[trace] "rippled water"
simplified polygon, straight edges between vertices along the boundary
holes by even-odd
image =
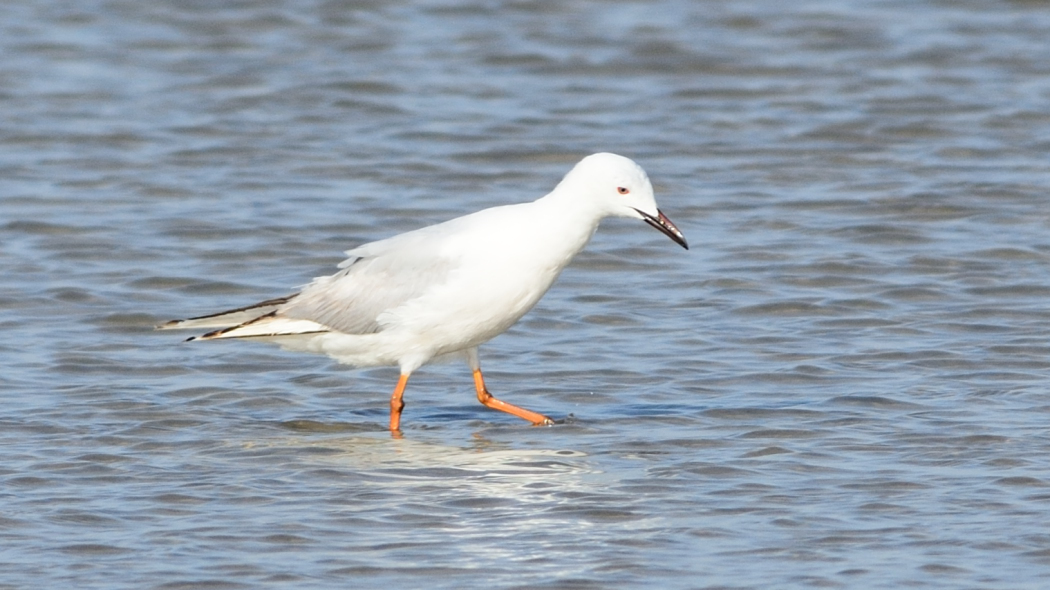
[[[1050,6],[1043,2],[529,2],[33,2],[0,5],[0,325],[3,329],[0,422],[0,588],[510,588],[1044,588],[1050,586],[1050,404],[1046,380],[1050,367]],[[331,269],[348,247],[479,209],[541,196],[582,156],[601,149],[630,155],[650,171],[662,207],[691,240],[687,253],[641,223],[612,219],[532,314],[482,350],[490,386],[498,396],[564,420],[553,428],[535,428],[477,405],[466,366],[433,366],[410,383],[402,441],[383,431],[395,369],[355,370],[252,342],[181,344],[178,335],[151,331],[154,323],[279,295]]]

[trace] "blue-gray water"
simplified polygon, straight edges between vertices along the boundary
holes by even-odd
[[[0,4],[0,392],[0,588],[48,588],[1047,588],[1050,577],[1050,4],[1034,1],[572,2],[176,2],[27,0]],[[565,421],[538,429],[477,404],[466,365],[426,367],[409,385],[402,441],[383,430],[396,369],[357,370],[252,342],[181,344],[181,334],[151,331],[154,323],[278,296],[331,269],[348,247],[486,207],[539,197],[584,154],[603,150],[622,152],[647,167],[663,209],[691,239],[688,253],[638,221],[610,220],[534,312],[481,351],[491,390],[505,399]]]

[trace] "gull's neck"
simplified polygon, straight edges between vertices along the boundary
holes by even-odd
[[[561,247],[566,258],[564,264],[585,247],[595,232],[601,220],[605,215],[585,194],[580,194],[579,190],[563,181],[550,193],[532,203],[535,212],[540,217],[545,237]]]

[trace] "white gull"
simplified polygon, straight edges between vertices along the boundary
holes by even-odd
[[[411,373],[434,358],[455,354],[464,354],[472,370],[478,399],[485,406],[510,413],[537,425],[551,425],[554,421],[543,415],[496,399],[487,391],[480,368],[478,346],[507,330],[540,300],[573,257],[585,247],[603,218],[613,216],[642,219],[688,250],[684,236],[656,206],[652,186],[644,170],[630,159],[610,153],[598,153],[582,159],[549,194],[533,202],[495,207],[354,248],[334,275],[317,278],[298,293],[215,314],[168,322],[158,329],[219,328],[188,340],[250,338],[274,341],[288,349],[326,354],[340,362],[355,366],[398,365],[401,375],[390,400],[390,431],[399,432],[404,390]]]

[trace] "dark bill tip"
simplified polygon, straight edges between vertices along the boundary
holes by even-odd
[[[658,215],[654,217],[641,210],[635,209],[643,218],[645,222],[665,234],[672,240],[687,250],[689,249],[686,239],[680,230],[659,210],[657,210]]]

